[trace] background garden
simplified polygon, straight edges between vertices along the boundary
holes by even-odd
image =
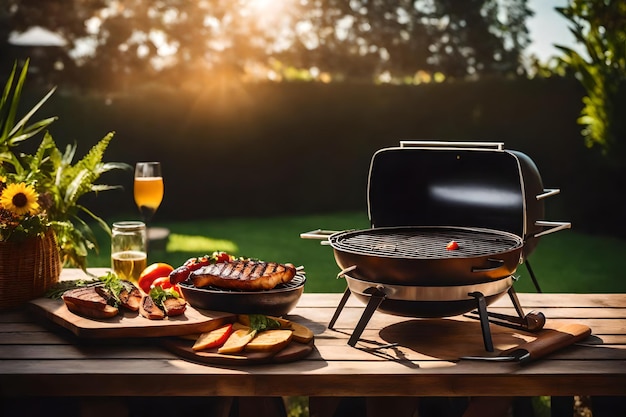
[[[368,227],[366,187],[370,159],[377,149],[398,145],[399,139],[423,139],[503,142],[507,149],[521,150],[536,162],[546,188],[561,188],[561,194],[546,200],[546,220],[572,221],[572,229],[544,237],[531,258],[543,291],[619,292],[626,290],[620,260],[625,248],[623,220],[625,179],[617,174],[600,154],[586,148],[580,137],[580,126],[574,123],[581,108],[583,92],[575,81],[556,78],[529,80],[488,80],[415,86],[288,84],[244,84],[226,91],[171,92],[161,89],[141,90],[131,95],[102,97],[56,95],[50,100],[59,119],[50,129],[58,142],[76,140],[84,151],[109,131],[116,131],[106,159],[133,164],[141,159],[162,161],[167,192],[152,225],[171,229],[168,251],[153,250],[150,261],[166,261],[176,266],[188,258],[214,250],[231,250],[243,255],[303,264],[309,276],[307,291],[341,291],[345,285],[333,277],[338,272],[330,248],[298,238],[300,233],[318,228],[336,230]],[[140,218],[132,198],[132,172],[113,172],[102,178],[103,183],[123,183],[124,189],[97,194],[87,204],[110,224],[115,220]],[[108,266],[108,236],[102,235],[100,256],[93,256],[88,266]],[[520,267],[519,290],[535,291],[524,268]]]
[[[339,290],[344,286],[329,278],[337,272],[329,249],[299,238],[300,233],[317,228],[341,230],[368,227],[366,187],[370,159],[376,150],[397,145],[402,139],[497,142],[527,154],[537,163],[545,188],[561,188],[561,194],[546,201],[546,220],[571,221],[573,229],[544,237],[532,258],[546,289],[554,291],[623,291],[620,260],[626,237],[625,125],[620,115],[626,107],[623,4],[616,1],[571,0],[557,10],[567,21],[580,49],[560,48],[561,56],[545,64],[524,53],[530,42],[525,22],[533,13],[526,0],[457,2],[433,1],[428,8],[418,3],[388,0],[378,2],[327,0],[320,2],[137,2],[72,2],[68,10],[51,3],[11,1],[1,14],[0,49],[2,70],[30,59],[29,79],[21,106],[29,110],[54,84],[60,87],[36,116],[59,118],[48,129],[60,148],[74,143],[82,155],[110,131],[116,132],[103,159],[133,165],[139,161],[162,161],[166,196],[152,224],[170,229],[168,245],[152,250],[151,260],[176,264],[214,249],[232,250],[239,254],[297,263],[306,266],[310,291]],[[132,172],[111,171],[99,178],[103,184],[121,184],[124,189],[86,195],[81,203],[110,223],[116,220],[140,218],[132,198]],[[46,29],[55,41],[46,45],[17,43],[12,37],[35,27]],[[90,254],[89,266],[108,266],[109,236],[99,235],[100,254]],[[35,142],[22,145],[35,149]]]

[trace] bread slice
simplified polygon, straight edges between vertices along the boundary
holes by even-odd
[[[280,284],[289,282],[295,276],[296,270],[292,265],[282,264],[274,262],[246,261],[235,261],[231,262],[225,262],[208,265],[191,272],[190,277],[194,285],[199,288],[210,286],[227,289],[250,291],[268,290],[273,288]]]
[[[284,329],[272,329],[260,332],[248,343],[245,346],[245,350],[250,351],[276,352],[281,350],[289,344],[293,336],[293,331]]]

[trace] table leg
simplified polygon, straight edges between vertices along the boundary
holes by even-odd
[[[237,397],[238,407],[238,417],[286,417],[287,415],[286,408],[282,397]]]

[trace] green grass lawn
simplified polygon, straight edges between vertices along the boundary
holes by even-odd
[[[345,280],[335,278],[339,269],[334,260],[332,247],[320,245],[320,241],[299,238],[301,233],[317,229],[339,230],[369,228],[369,223],[365,213],[332,213],[334,214],[290,217],[260,218],[233,218],[183,222],[157,222],[152,226],[169,228],[171,234],[165,249],[157,248],[149,252],[149,263],[165,262],[177,267],[190,257],[200,256],[215,250],[225,250],[236,255],[252,257],[270,261],[288,262],[305,267],[307,277],[306,292],[342,292],[345,288]],[[626,253],[626,240],[581,234],[574,229],[562,231],[542,237],[536,249],[529,257],[532,267],[543,292],[626,293],[626,277],[623,271],[623,257]],[[89,255],[88,267],[110,267],[110,251],[108,237],[102,233],[99,237],[101,244],[100,253]],[[520,265],[517,272],[519,279],[514,286],[518,292],[536,292],[525,265]]]

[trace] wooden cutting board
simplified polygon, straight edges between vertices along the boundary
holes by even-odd
[[[202,310],[188,306],[184,314],[179,316],[169,317],[163,320],[150,320],[141,316],[136,312],[120,309],[120,314],[112,318],[104,319],[93,319],[80,316],[69,311],[62,300],[56,300],[45,298],[39,298],[30,302],[30,307],[38,314],[42,315],[53,322],[69,330],[77,336],[84,338],[120,338],[129,337],[133,338],[152,337],[176,336],[200,333],[213,330],[225,324],[236,320],[236,315],[231,313]]]
[[[194,341],[181,338],[166,338],[162,340],[162,345],[173,353],[191,361],[210,364],[225,365],[246,365],[290,362],[301,359],[307,356],[313,351],[314,345],[314,341],[305,344],[292,341],[283,349],[277,352],[243,352],[235,354],[217,354],[217,348],[204,351],[194,351],[192,348]]]
[[[30,307],[38,314],[67,329],[80,338],[129,338],[162,337],[161,344],[173,353],[191,361],[208,364],[241,365],[290,362],[303,358],[313,351],[314,344],[313,340],[305,344],[294,341],[279,352],[244,352],[230,355],[218,354],[216,349],[198,352],[192,350],[195,340],[192,336],[213,330],[227,323],[235,322],[238,318],[236,314],[198,309],[188,306],[184,315],[172,317],[162,320],[150,320],[141,316],[137,313],[120,309],[120,314],[110,319],[92,319],[83,317],[70,312],[62,301],[45,298],[39,298],[30,302]],[[188,336],[183,338],[178,336]]]

